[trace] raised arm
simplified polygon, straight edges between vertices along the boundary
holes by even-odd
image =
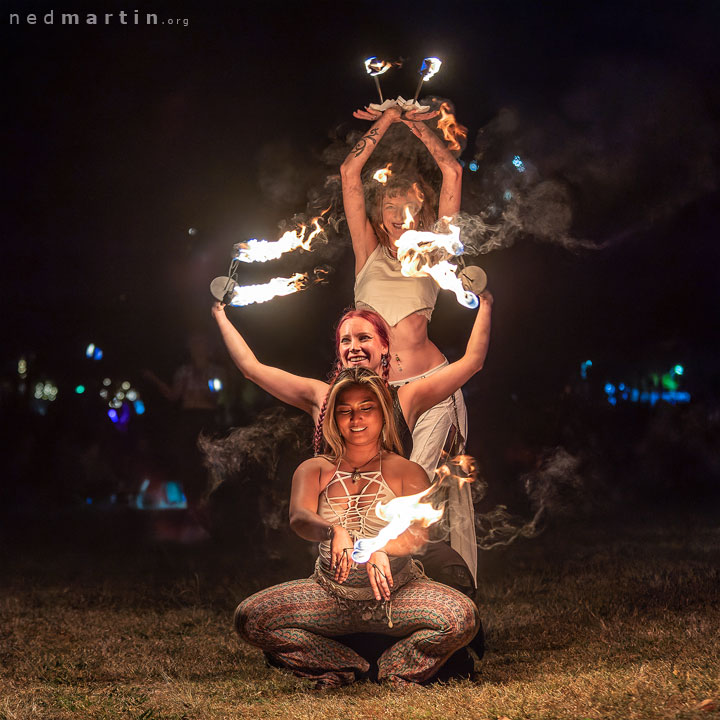
[[[253,382],[281,401],[307,412],[317,421],[320,409],[327,393],[328,386],[324,382],[291,374],[278,368],[260,363],[240,333],[226,316],[223,304],[218,302],[213,305],[212,313],[217,323],[226,347],[233,361],[245,378]]]
[[[356,274],[363,267],[368,257],[376,248],[378,241],[367,215],[361,172],[378,143],[393,123],[400,122],[400,108],[393,107],[382,113],[369,109],[357,111],[353,114],[360,119],[371,119],[375,121],[368,131],[354,146],[341,166],[341,173],[344,208],[356,261]]]
[[[493,297],[486,291],[479,295],[479,307],[465,353],[461,358],[438,371],[430,376],[403,386],[398,389],[398,396],[408,427],[412,430],[419,416],[427,410],[448,397],[461,387],[476,373],[482,369],[489,346]]]
[[[403,117],[403,121],[411,131],[426,147],[436,162],[442,174],[442,184],[439,198],[438,217],[455,215],[460,209],[462,178],[462,168],[447,146],[422,120],[435,116],[437,112],[421,114],[410,112]]]

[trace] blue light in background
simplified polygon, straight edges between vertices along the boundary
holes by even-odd
[[[673,369],[673,373],[679,376],[683,375],[684,371],[684,367],[682,365],[676,364]]]
[[[503,195],[503,197],[505,201],[509,201],[513,198],[513,194],[510,190],[506,190]]]
[[[518,171],[519,172],[525,172],[525,167],[523,162],[519,155],[517,155],[513,158],[512,163]]]
[[[109,418],[113,423],[117,423],[119,418],[116,410],[112,408],[110,408],[107,413]]]
[[[587,379],[587,374],[588,370],[593,364],[591,360],[587,360],[582,362],[580,366],[580,374],[582,379]]]
[[[135,411],[137,415],[141,415],[145,413],[145,406],[142,400],[138,399],[133,402]]]
[[[611,383],[606,383],[604,387],[605,393],[609,395],[610,395],[614,394],[616,390],[615,386]]]
[[[468,167],[470,171],[475,172],[478,170],[478,166],[477,162],[473,160],[469,162]]]

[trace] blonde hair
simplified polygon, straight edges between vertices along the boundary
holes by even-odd
[[[377,400],[383,415],[383,425],[379,440],[380,449],[402,454],[402,447],[395,421],[393,400],[389,390],[381,376],[366,368],[347,368],[340,372],[330,390],[327,400],[327,405],[322,427],[325,444],[325,453],[333,460],[337,460],[345,453],[345,441],[338,428],[335,416],[335,409],[339,396],[343,391],[352,387],[358,387],[370,390]]]

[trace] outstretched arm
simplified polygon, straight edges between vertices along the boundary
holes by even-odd
[[[382,113],[370,109],[357,111],[353,114],[360,119],[376,120],[369,130],[355,145],[341,166],[341,173],[344,208],[356,261],[356,274],[363,267],[368,257],[376,248],[378,241],[367,215],[361,172],[378,143],[392,124],[400,121],[401,112],[399,108],[393,107]]]
[[[422,120],[435,116],[438,112],[421,114],[410,112],[403,117],[403,121],[411,131],[426,147],[436,162],[442,174],[442,184],[439,198],[438,217],[455,215],[460,209],[462,178],[462,168],[447,146]]]
[[[321,381],[295,375],[277,368],[260,363],[242,336],[226,316],[223,303],[217,302],[213,305],[212,313],[217,323],[227,349],[233,361],[245,378],[253,382],[281,401],[294,406],[310,414],[316,422],[328,388],[327,384]]]
[[[486,291],[478,295],[479,305],[471,334],[464,355],[459,359],[428,377],[407,384],[398,389],[398,396],[408,427],[412,430],[419,416],[424,412],[451,395],[460,388],[476,373],[482,369],[489,346],[493,297]]]

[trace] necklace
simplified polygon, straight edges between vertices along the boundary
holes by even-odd
[[[355,484],[360,478],[360,469],[368,464],[381,454],[382,451],[379,451],[369,459],[363,463],[358,466],[353,468],[350,479]],[[342,458],[349,464],[351,464],[346,458]]]
[[[398,371],[401,372],[403,370],[401,365],[401,361],[398,354],[396,352],[395,357],[395,359],[397,363],[398,367]]]

